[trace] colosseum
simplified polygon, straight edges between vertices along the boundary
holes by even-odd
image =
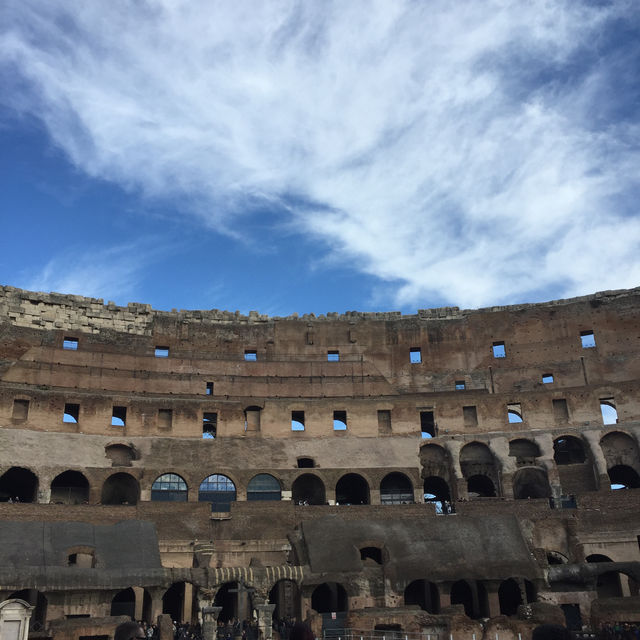
[[[0,624],[8,602],[24,602],[30,639],[107,640],[125,617],[158,623],[161,640],[172,639],[172,621],[199,623],[206,640],[229,620],[251,621],[265,640],[283,634],[292,619],[308,621],[316,636],[410,638],[429,640],[528,640],[535,625],[545,621],[591,631],[610,621],[640,622],[640,289],[609,291],[574,299],[472,310],[454,307],[420,310],[414,315],[357,312],[279,317],[211,310],[166,312],[136,302],[123,307],[97,299],[0,287],[0,433]]]

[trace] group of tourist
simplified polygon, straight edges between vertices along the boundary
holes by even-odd
[[[259,628],[255,620],[250,621],[244,620],[241,621],[237,618],[233,618],[227,622],[219,621],[218,624],[217,636],[218,640],[232,640],[236,639],[247,640],[259,640],[260,635]]]
[[[598,635],[599,640],[640,640],[640,624],[635,623],[621,622],[615,621],[617,622],[606,622],[602,624],[597,635]]]

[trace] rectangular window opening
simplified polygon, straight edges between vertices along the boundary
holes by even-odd
[[[414,347],[410,349],[410,360],[411,364],[418,364],[422,362],[421,349],[420,347]]]
[[[585,331],[581,331],[580,333],[582,348],[595,348],[596,346],[595,338],[593,330],[587,330]]]
[[[202,427],[203,433],[203,439],[215,439],[217,435],[217,419],[218,417],[216,412],[204,412],[203,415]]]
[[[158,358],[168,358],[169,356],[169,347],[161,346],[156,346],[155,349],[155,357]]]
[[[257,361],[257,350],[253,349],[249,349],[244,351],[244,360],[247,361]]]
[[[305,416],[304,411],[291,411],[291,431],[305,431]]]
[[[555,421],[562,424],[567,423],[569,418],[567,402],[566,399],[553,399],[552,404],[553,412]]]
[[[477,412],[476,406],[463,406],[463,419],[465,427],[477,427],[478,423]]]
[[[13,407],[12,418],[19,420],[24,420],[28,417],[29,404],[29,400],[19,399],[15,399],[13,403]]]
[[[616,407],[614,398],[601,398],[600,401],[600,406],[603,423],[605,425],[614,424],[618,424],[618,415]]]
[[[340,356],[339,351],[335,350],[333,350],[327,352],[327,361],[332,362],[337,362],[340,360]]]
[[[507,414],[509,423],[519,423],[523,422],[523,417],[521,405],[520,403],[508,403],[507,406]]]
[[[66,403],[64,408],[63,419],[63,423],[68,423],[77,424],[79,419],[79,410],[80,408],[79,404],[71,403]]]
[[[391,410],[377,410],[378,424],[378,434],[388,434],[392,432],[391,421]]]
[[[214,383],[212,382],[207,382],[206,385],[206,395],[213,395],[214,391]]]
[[[492,348],[493,350],[493,358],[506,358],[506,351],[505,344],[502,340],[497,342],[493,342]]]
[[[65,337],[63,340],[63,349],[68,350],[77,350],[79,342],[77,338],[71,337]]]
[[[113,406],[111,422],[111,426],[120,426],[124,427],[126,424],[126,418],[127,408],[123,406]]]
[[[542,374],[542,383],[545,384],[550,384],[554,382],[554,378],[552,373]]]
[[[456,381],[455,382],[455,390],[465,390],[466,388],[466,384],[464,380],[458,380]]]
[[[172,409],[158,409],[158,428],[163,429],[171,429],[172,425]]]
[[[420,411],[420,418],[421,434],[422,438],[432,438],[436,436],[436,426],[434,418],[434,411]]]
[[[334,431],[343,431],[347,429],[347,412],[343,410],[333,411],[333,425]]]

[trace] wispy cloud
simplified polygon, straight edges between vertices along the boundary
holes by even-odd
[[[13,106],[41,117],[57,144],[86,172],[157,197],[184,197],[185,209],[232,233],[258,202],[275,203],[288,213],[299,232],[317,237],[348,264],[385,281],[401,281],[396,302],[421,304],[430,299],[472,306],[638,285],[640,281],[640,220],[637,214],[640,125],[629,107],[638,101],[639,21],[636,2],[517,1],[401,2],[148,2],[70,3],[9,0],[0,48],[4,81],[12,86]],[[621,78],[617,92],[612,90],[612,76]]]
[[[143,246],[139,243],[81,251],[69,248],[63,250],[45,264],[23,274],[21,281],[17,282],[16,286],[35,291],[51,291],[102,298],[124,304],[130,301],[127,297],[134,293],[145,271],[157,256],[157,249]]]

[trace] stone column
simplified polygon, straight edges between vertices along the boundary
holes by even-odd
[[[258,615],[258,626],[263,635],[262,636],[264,640],[272,640],[272,616],[276,605],[266,602],[262,603],[256,603],[255,607]]]
[[[539,465],[546,469],[548,481],[551,489],[552,494],[555,498],[559,498],[562,492],[558,471],[555,463],[554,454],[553,437],[549,434],[537,435],[533,438],[534,442],[539,446],[541,454],[537,461]]]
[[[601,431],[591,430],[583,431],[583,436],[587,442],[591,452],[595,467],[595,471],[597,475],[599,489],[604,490],[610,490],[610,481],[607,470],[608,466],[600,444]]]
[[[217,619],[223,607],[217,606],[207,606],[203,604],[201,607],[202,619],[202,640],[216,640],[217,634]]]
[[[499,595],[498,591],[499,587],[499,583],[491,581],[491,582],[486,583],[488,600],[489,615],[490,619],[499,615],[500,615],[500,610]]]
[[[455,490],[455,495],[451,496],[452,500],[459,499],[468,499],[468,495],[466,481],[462,473],[459,459],[462,443],[454,440],[450,440],[443,443],[450,456],[450,463],[453,474],[453,482],[455,482],[455,487],[451,487]]]
[[[135,609],[134,618],[139,621],[143,619],[143,611],[144,593],[144,589],[137,586],[133,586],[132,589],[135,595]]]
[[[192,616],[193,592],[193,585],[188,582],[184,582],[184,596],[182,606],[182,622],[191,622]]]

